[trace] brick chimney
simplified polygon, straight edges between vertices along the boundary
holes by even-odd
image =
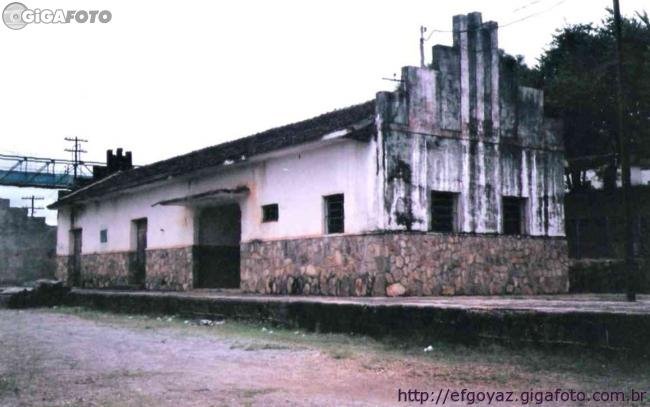
[[[115,155],[112,149],[106,150],[106,166],[93,166],[93,180],[98,180],[118,171],[126,171],[133,168],[132,159],[132,154],[130,151],[124,152],[122,148],[117,148]]]

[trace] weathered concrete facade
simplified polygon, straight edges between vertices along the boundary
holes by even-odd
[[[404,67],[399,87],[393,92],[379,92],[372,101],[114,175],[64,197],[55,205],[59,208],[58,254],[69,257],[77,247],[79,261],[61,260],[59,273],[64,278],[75,264],[78,276],[70,280],[89,287],[142,284],[148,288],[183,289],[239,285],[244,291],[283,294],[366,295],[424,295],[550,293],[567,292],[567,250],[564,238],[563,187],[563,148],[556,123],[543,117],[543,92],[520,86],[498,48],[496,22],[483,23],[479,13],[454,17],[454,46],[434,46],[431,67]],[[240,263],[233,280],[230,264]],[[143,269],[143,281],[137,277],[137,268]]]
[[[0,199],[0,284],[17,284],[42,278],[53,278],[56,265],[55,255],[56,237],[56,228],[45,224],[45,218],[33,218],[28,216],[27,209],[10,207],[10,201],[6,199]]]
[[[396,92],[377,94],[378,129],[381,147],[384,209],[386,213],[385,229],[429,230],[428,218],[430,190],[458,193],[458,233],[502,233],[502,200],[503,196],[525,198],[525,234],[536,236],[563,236],[563,149],[557,122],[543,117],[543,91],[518,86],[513,73],[505,69],[497,44],[497,24],[492,22],[482,23],[480,13],[454,17],[454,46],[434,46],[432,68],[404,67],[402,73],[402,83]]]

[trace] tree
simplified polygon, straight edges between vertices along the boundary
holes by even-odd
[[[548,115],[563,119],[565,148],[569,165],[567,183],[572,190],[585,188],[585,170],[598,169],[607,187],[614,187],[616,179],[616,169],[620,164],[616,155],[617,149],[616,84],[616,47],[612,11],[600,26],[579,24],[568,26],[556,32],[550,47],[540,58],[538,66],[526,73],[526,77],[545,90],[545,108]],[[623,75],[625,122],[624,127],[631,137],[630,149],[634,154],[634,160],[650,158],[650,79],[650,21],[646,12],[623,20],[623,46],[624,60]]]

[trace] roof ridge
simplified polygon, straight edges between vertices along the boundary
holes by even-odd
[[[324,135],[336,130],[346,129],[355,134],[368,132],[369,126],[353,127],[362,120],[374,118],[375,99],[364,102],[337,109],[296,122],[272,128],[243,137],[189,152],[125,171],[117,172],[106,178],[101,179],[62,197],[51,206],[55,209],[70,200],[89,198],[109,193],[119,188],[130,188],[170,178],[183,173],[188,173],[202,169],[222,165],[227,161],[245,159],[253,156],[289,147],[319,140]],[[112,182],[106,183],[108,177]]]
[[[319,119],[321,119],[329,115],[366,105],[374,104],[375,100],[372,99],[365,102],[351,105],[341,108],[334,109],[324,113],[291,123],[274,127],[245,136],[223,142],[195,150],[172,157],[141,166],[138,168],[150,166],[172,160],[204,151],[217,147],[224,146],[242,141],[243,140],[252,139],[257,136],[285,129]]]

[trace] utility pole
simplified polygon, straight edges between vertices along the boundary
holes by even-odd
[[[634,240],[633,208],[631,184],[630,156],[629,147],[629,137],[624,130],[624,112],[623,71],[622,27],[619,0],[613,0],[614,22],[614,26],[616,42],[616,55],[617,59],[616,70],[618,135],[619,153],[622,171],[622,198],[624,209],[624,224],[625,230],[624,235],[625,257],[626,281],[626,296],[628,301],[636,301],[636,270]]]
[[[66,149],[64,151],[73,153],[73,171],[74,177],[72,178],[76,181],[78,177],[78,169],[79,165],[83,163],[81,159],[81,154],[88,151],[81,149],[81,143],[89,142],[88,140],[80,139],[77,137],[72,138],[66,137],[65,140],[67,141],[74,142],[74,147],[71,149]]]
[[[22,197],[23,200],[27,200],[31,201],[31,205],[26,208],[31,212],[30,216],[33,218],[35,215],[35,210],[41,210],[45,208],[43,207],[36,207],[35,205],[35,201],[39,200],[44,200],[44,197],[39,197],[32,195],[33,196]]]
[[[424,39],[424,34],[427,30],[428,29],[424,26],[420,26],[420,38],[419,42],[420,52],[420,65],[421,67],[425,67],[424,47],[425,37]]]

